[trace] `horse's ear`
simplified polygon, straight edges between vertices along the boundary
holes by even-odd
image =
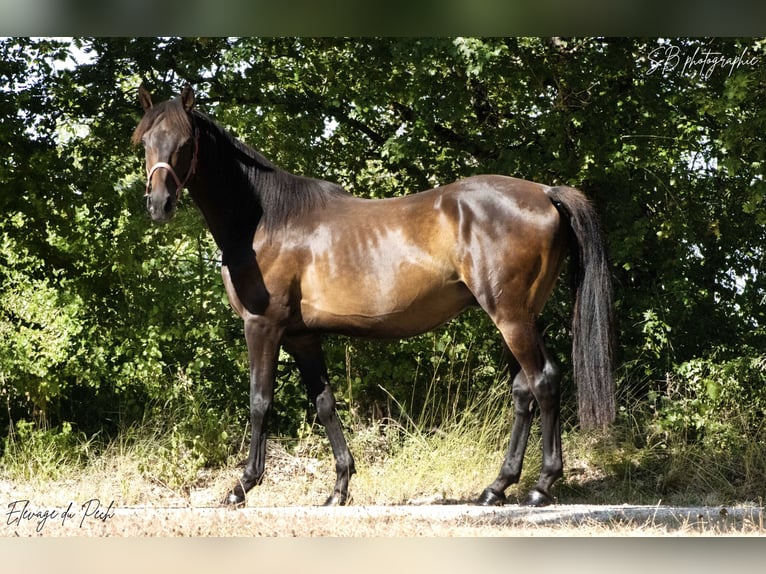
[[[139,100],[145,112],[152,107],[151,95],[142,82],[138,89]]]
[[[187,112],[191,112],[195,102],[195,98],[193,90],[191,86],[187,82],[183,87],[181,91],[181,101],[184,108]]]

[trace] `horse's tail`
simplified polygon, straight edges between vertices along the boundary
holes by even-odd
[[[574,308],[572,329],[573,335],[573,348],[572,352],[574,376],[578,389],[578,406],[580,423],[583,428],[604,427],[614,421],[616,406],[613,367],[614,341],[614,317],[611,280],[607,258],[605,240],[596,212],[585,196],[578,190],[567,187],[555,187],[545,191],[569,225],[571,232],[571,257],[573,274]]]

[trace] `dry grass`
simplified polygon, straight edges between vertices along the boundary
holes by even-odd
[[[267,472],[261,485],[250,491],[245,510],[222,509],[219,503],[242,471],[233,459],[223,468],[201,470],[194,481],[173,489],[146,467],[146,446],[111,448],[81,468],[65,468],[55,479],[16,479],[8,470],[0,478],[0,501],[5,509],[2,536],[174,536],[358,537],[637,536],[696,536],[763,535],[763,509],[731,509],[695,516],[642,511],[632,517],[618,510],[605,514],[587,509],[561,514],[510,507],[480,515],[467,504],[494,476],[503,453],[496,440],[478,440],[475,432],[412,434],[394,426],[377,426],[353,432],[352,446],[357,456],[359,472],[352,481],[352,505],[341,509],[316,508],[329,493],[334,477],[332,457],[322,437],[312,436],[297,443],[270,441]],[[573,481],[600,480],[600,470],[574,456],[567,469],[574,477],[565,482],[571,491]],[[21,502],[12,508],[10,502],[30,500],[29,511],[59,513],[43,521],[40,515],[20,519]],[[85,516],[81,505],[98,498],[102,515]],[[61,512],[71,504],[72,517],[62,521]],[[527,473],[535,478],[534,455]],[[423,504],[434,510],[425,514]],[[527,487],[522,485],[516,489],[521,494]],[[398,445],[392,454],[392,442]]]
[[[334,465],[330,448],[320,428],[300,439],[269,440],[266,472],[262,484],[249,492],[244,510],[222,509],[220,502],[241,475],[245,438],[238,454],[219,465],[203,469],[176,435],[171,441],[157,425],[130,430],[106,445],[67,443],[63,452],[53,435],[39,434],[36,441],[17,445],[0,460],[0,506],[5,509],[0,536],[234,536],[461,536],[572,536],[759,535],[763,533],[762,480],[727,489],[726,466],[694,450],[636,447],[636,434],[618,425],[608,434],[569,432],[564,435],[565,476],[553,489],[558,502],[553,511],[527,511],[512,504],[501,511],[476,514],[471,502],[494,479],[503,458],[511,424],[507,392],[482,397],[459,416],[443,416],[441,424],[389,420],[355,428],[348,435],[358,472],[351,480],[351,507],[340,509],[317,509],[331,491],[334,480]],[[511,504],[523,498],[538,476],[541,460],[539,430],[533,428],[521,482],[507,492]],[[81,506],[95,499],[105,516],[85,516]],[[664,505],[701,507],[700,511],[676,512]],[[22,519],[23,502],[28,500],[30,515]],[[74,516],[63,520],[60,513],[69,507]],[[610,505],[608,512],[583,505]],[[641,505],[629,513],[622,505]],[[412,510],[425,507],[433,509],[430,514]],[[43,520],[45,510],[59,514]],[[679,488],[669,488],[675,479]]]

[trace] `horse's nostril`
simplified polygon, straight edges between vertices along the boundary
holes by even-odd
[[[164,206],[164,210],[165,214],[169,214],[173,211],[174,205],[173,199],[169,197],[166,201]]]

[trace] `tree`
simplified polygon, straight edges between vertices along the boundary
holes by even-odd
[[[446,38],[377,39],[289,38],[101,38],[66,41],[2,39],[0,74],[7,89],[0,91],[0,284],[1,380],[10,419],[38,414],[54,423],[67,419],[93,431],[109,420],[140,418],[145,400],[163,401],[180,392],[178,380],[193,380],[195,392],[215,409],[243,410],[245,362],[239,324],[227,308],[217,272],[217,255],[200,218],[187,199],[179,222],[167,228],[151,227],[142,211],[143,159],[127,143],[140,115],[135,88],[145,80],[160,98],[175,95],[183,81],[193,82],[201,108],[287,170],[337,181],[359,196],[380,197],[410,193],[479,172],[505,173],[550,184],[564,183],[582,188],[596,205],[607,230],[615,280],[623,400],[644,400],[695,361],[729,366],[760,357],[764,344],[766,285],[763,270],[765,224],[763,67],[764,41],[748,39]],[[496,383],[500,343],[492,328],[480,314],[468,314],[438,333],[384,348],[342,338],[330,343],[329,354],[336,382],[364,413],[392,396],[414,413],[433,399],[431,382],[461,374],[465,388],[482,389]],[[563,283],[541,317],[550,345],[568,372],[570,302]],[[282,430],[303,403],[296,379],[285,371]],[[85,414],[79,406],[86,396],[93,409]],[[72,55],[88,56],[72,64]]]

